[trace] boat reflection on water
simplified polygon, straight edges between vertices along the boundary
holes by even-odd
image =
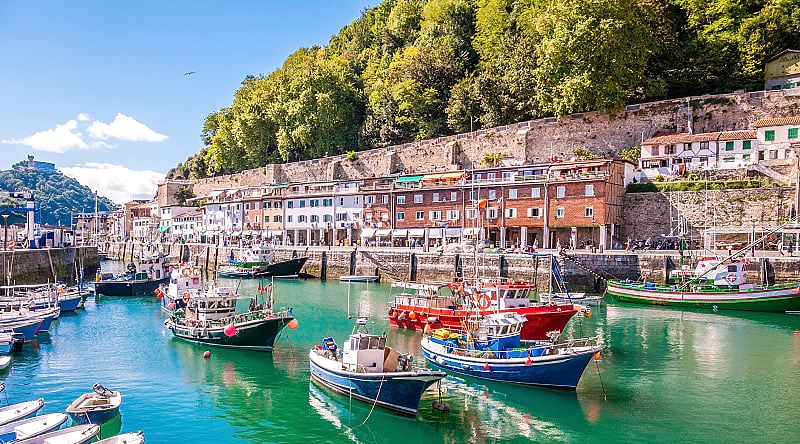
[[[328,422],[336,429],[341,431],[343,436],[353,442],[357,443],[361,442],[354,434],[349,425],[357,425],[352,409],[346,408],[327,393],[325,389],[309,381],[309,404],[314,411],[317,412],[322,419]]]

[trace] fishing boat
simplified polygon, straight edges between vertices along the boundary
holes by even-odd
[[[563,342],[557,342],[558,332],[552,333],[549,341],[521,341],[520,334],[526,320],[524,316],[514,313],[498,313],[484,316],[474,316],[465,321],[465,329],[458,332],[446,329],[438,329],[422,339],[423,354],[430,363],[442,369],[467,376],[496,381],[538,386],[574,391],[584,370],[592,358],[603,349],[596,338],[571,339]]]
[[[6,320],[0,315],[0,329],[7,331],[10,330],[16,335],[19,335],[14,337],[21,337],[24,342],[31,342],[36,336],[42,323],[42,320],[31,317],[15,317],[9,320]]]
[[[20,420],[10,423],[0,427],[0,442],[7,443],[37,436],[50,432],[62,426],[67,421],[68,417],[65,413],[53,413]]]
[[[173,293],[172,285],[175,293],[181,291],[179,302],[177,298],[172,301],[172,310],[165,324],[175,337],[184,340],[213,346],[241,348],[265,351],[271,351],[281,329],[289,324],[296,325],[291,308],[277,311],[273,309],[273,285],[263,286],[259,283],[259,297],[241,298],[237,292],[228,287],[204,287],[197,276],[197,282],[190,287],[183,285],[186,280],[171,283],[169,293]],[[237,303],[240,299],[249,300],[249,308],[243,312],[237,312]],[[181,276],[190,282],[194,283],[194,276]]]
[[[47,433],[15,442],[15,444],[82,444],[90,442],[100,433],[100,426],[92,424],[84,424]]]
[[[142,444],[145,442],[144,433],[142,430],[137,432],[127,433],[104,439],[95,442],[94,444]]]
[[[747,282],[747,262],[743,259],[715,258],[704,258],[698,262],[694,275],[686,276],[682,283],[660,284],[649,282],[638,282],[627,280],[612,280],[607,282],[607,293],[616,301],[634,303],[717,310],[736,310],[774,312],[782,312],[800,310],[800,282],[791,282],[773,285],[760,285]]]
[[[308,258],[306,257],[290,259],[285,261],[275,262],[273,248],[267,244],[257,244],[245,249],[241,252],[242,260],[236,260],[232,252],[228,260],[228,264],[218,268],[217,273],[220,277],[239,278],[271,277],[282,278],[298,278]]]
[[[91,392],[83,394],[71,403],[66,410],[75,423],[82,424],[96,424],[100,425],[105,423],[119,415],[119,411],[122,401],[122,396],[120,392],[108,390],[100,384],[94,384]]]
[[[413,356],[399,353],[386,345],[386,336],[370,334],[366,331],[366,318],[358,318],[357,329],[349,337],[342,351],[331,337],[324,338],[322,343],[309,351],[311,380],[334,391],[362,401],[408,415],[416,415],[421,397],[426,389],[446,376],[444,372],[426,370],[416,370],[412,368]]]
[[[39,399],[10,405],[4,407],[0,407],[0,426],[15,422],[35,415],[38,411],[42,409],[44,405],[44,400],[40,397]],[[0,391],[4,391],[4,385],[0,385]]]
[[[527,321],[522,329],[522,338],[526,340],[546,339],[549,331],[562,331],[568,322],[578,311],[578,307],[568,302],[533,302],[530,298],[536,294],[534,285],[528,282],[497,278],[499,279],[464,280],[447,284],[443,283],[428,284],[396,282],[391,287],[403,289],[390,304],[388,313],[391,326],[420,330],[444,328],[461,328],[464,319],[475,314],[486,315],[493,313],[515,313],[526,317]]]
[[[111,296],[137,296],[151,293],[162,284],[168,283],[170,275],[168,266],[162,253],[157,255],[149,256],[139,261],[139,268],[133,263],[128,264],[126,273],[121,274],[105,273],[99,273],[94,285],[96,294]]]
[[[8,368],[11,362],[11,357],[7,355],[2,355],[4,356],[0,356],[0,371],[2,371]]]
[[[339,282],[350,282],[367,283],[380,282],[380,275],[344,275],[339,277]]]
[[[596,306],[601,305],[604,299],[602,295],[588,295],[584,293],[546,293],[539,296],[542,300],[555,302],[558,303],[569,303],[586,306]]]

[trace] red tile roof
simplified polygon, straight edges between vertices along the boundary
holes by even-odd
[[[744,140],[756,138],[756,130],[739,130],[737,131],[729,131],[693,134],[683,133],[673,134],[655,137],[645,140],[641,145],[658,145],[680,143],[685,143],[724,140]]]
[[[800,116],[795,116],[791,117],[786,117],[770,118],[760,119],[755,122],[755,127],[757,128],[771,126],[778,126],[794,124],[800,124]]]

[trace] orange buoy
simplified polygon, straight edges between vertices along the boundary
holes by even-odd
[[[416,313],[412,311],[412,312],[409,313],[408,317],[413,320],[416,320],[417,315],[416,314]]]
[[[299,322],[295,319],[290,320],[287,325],[289,329],[294,330],[299,326]]]
[[[203,353],[203,357],[206,359],[209,359],[211,354],[210,351],[206,351]]]

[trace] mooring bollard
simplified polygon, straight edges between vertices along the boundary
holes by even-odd
[[[321,255],[320,276],[320,280],[322,281],[326,281],[327,279],[327,252],[323,251]]]
[[[504,255],[500,255],[499,258],[499,273],[500,277],[507,278],[509,275],[509,268],[508,263]]]
[[[463,267],[461,258],[460,254],[456,254],[454,260],[454,272],[455,276],[459,278],[463,278]]]
[[[355,275],[356,273],[356,250],[354,250],[350,252],[349,265],[349,275]]]
[[[417,258],[416,253],[411,253],[410,256],[410,260],[409,281],[412,282],[416,282],[417,278]]]

